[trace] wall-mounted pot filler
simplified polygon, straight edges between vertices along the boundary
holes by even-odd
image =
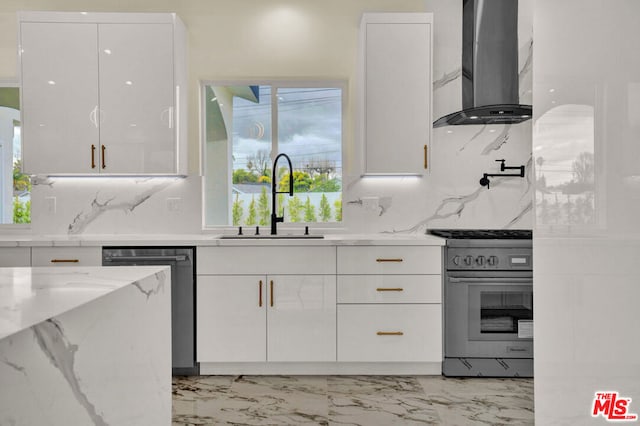
[[[525,174],[525,165],[517,166],[505,166],[505,159],[500,160],[494,160],[501,163],[500,171],[503,172],[506,170],[520,170],[520,173],[508,173],[492,174],[484,173],[482,177],[479,182],[482,186],[487,186],[488,190],[490,187],[490,182],[489,177],[519,177],[524,178]]]

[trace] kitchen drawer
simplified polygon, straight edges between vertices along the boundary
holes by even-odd
[[[338,303],[441,303],[442,299],[441,292],[441,275],[339,275],[338,279],[337,298]]]
[[[27,267],[31,265],[31,256],[30,249],[25,247],[9,247],[5,248],[0,248],[0,267]]]
[[[197,266],[197,274],[208,274],[229,275],[240,274],[248,275],[257,274],[336,274],[336,260],[335,247],[301,246],[235,246],[233,247],[202,247],[198,249]]]
[[[400,304],[390,304],[388,305],[338,305],[338,336],[337,345],[338,349],[337,360],[347,362],[442,362],[442,332],[441,305],[437,304],[414,305]]]
[[[101,247],[32,247],[32,267],[42,266],[100,266],[102,262],[101,251]]]
[[[352,246],[348,247],[337,247],[337,274],[441,274],[442,265],[441,258],[441,247],[437,246]]]

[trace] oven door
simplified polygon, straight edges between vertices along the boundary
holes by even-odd
[[[489,277],[476,273],[448,273],[445,285],[445,356],[454,357],[483,357],[528,358],[533,356],[533,303],[532,278],[530,273],[511,272]]]

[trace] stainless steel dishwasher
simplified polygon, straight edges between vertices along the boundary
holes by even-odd
[[[196,316],[195,289],[195,247],[103,247],[102,254],[102,266],[167,265],[171,265],[171,297],[172,351],[172,375],[199,375],[199,366],[196,360],[195,320]]]

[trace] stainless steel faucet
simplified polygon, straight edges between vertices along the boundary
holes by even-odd
[[[281,217],[278,217],[276,213],[276,194],[283,193],[287,193],[291,196],[293,196],[294,181],[292,164],[288,155],[282,153],[275,157],[272,169],[272,202],[271,225],[271,235],[277,235],[277,222],[284,222],[284,209]],[[277,191],[277,163],[280,157],[285,157],[288,163],[289,169],[289,191]]]

